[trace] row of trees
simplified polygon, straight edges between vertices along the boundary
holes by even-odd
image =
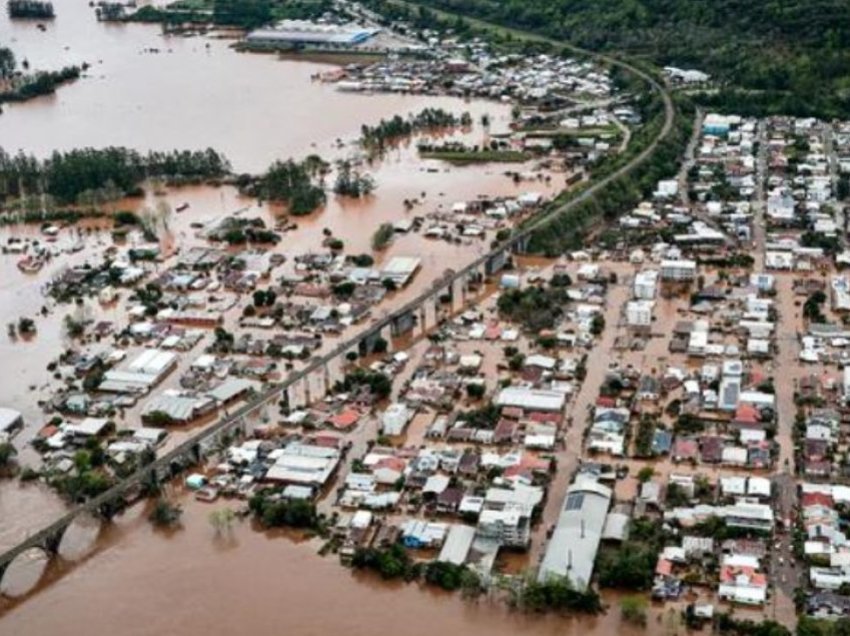
[[[500,294],[497,304],[500,316],[506,319],[520,324],[530,331],[536,332],[541,330],[554,328],[564,314],[564,310],[568,301],[567,293],[563,288],[551,287],[546,288],[533,286],[522,289],[507,289]]]
[[[614,180],[594,196],[574,207],[568,213],[553,216],[550,221],[533,232],[528,248],[529,251],[553,256],[581,246],[588,232],[601,222],[617,218],[623,211],[631,209],[641,201],[651,195],[658,181],[676,174],[683,151],[689,140],[693,124],[692,105],[680,100],[680,112],[675,119],[673,128],[668,136],[658,143],[651,157],[628,173]],[[664,117],[660,111],[634,135],[627,152],[620,156],[616,162],[602,166],[598,172],[594,170],[594,176],[598,177],[612,172],[648,145],[661,129]],[[575,190],[564,197],[577,196],[581,190]]]
[[[6,47],[0,47],[0,79],[9,79],[15,71],[17,65],[15,56],[12,50]]]
[[[266,527],[287,527],[303,529],[318,529],[320,520],[314,504],[309,501],[280,499],[271,497],[265,492],[261,492],[250,499],[249,508],[258,520]]]
[[[383,152],[387,146],[418,131],[431,130],[461,126],[471,126],[472,120],[470,113],[465,112],[459,117],[440,108],[434,108],[430,107],[406,118],[396,115],[387,121],[383,119],[375,126],[362,125],[360,142],[363,147],[377,153]]]
[[[53,153],[48,159],[41,161],[31,155],[20,154],[10,155],[0,147],[0,200],[38,194],[48,194],[62,204],[76,203],[82,193],[111,188],[117,190],[118,194],[131,194],[137,191],[140,183],[150,177],[176,178],[194,180],[214,180],[229,174],[230,165],[226,158],[211,148],[203,151],[180,151],[143,153],[123,147],[109,147],[103,149],[85,148]]]
[[[386,548],[361,548],[355,551],[351,565],[356,569],[365,569],[374,571],[386,579],[402,579],[412,581],[422,578],[425,583],[450,591],[463,590],[464,594],[471,596],[477,595],[483,591],[482,583],[478,575],[467,567],[447,562],[434,561],[425,565],[414,562],[400,544],[394,544]]]
[[[217,24],[236,26],[248,29],[252,29],[269,23],[275,20],[288,19],[315,19],[332,10],[333,4],[331,0],[288,0],[284,2],[277,0],[213,0],[213,21]]]

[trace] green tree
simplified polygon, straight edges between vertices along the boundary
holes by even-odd
[[[373,235],[371,243],[374,250],[379,251],[385,249],[393,239],[394,233],[394,228],[392,224],[388,223],[383,223],[378,228]]]
[[[620,609],[623,620],[634,625],[645,626],[647,622],[647,601],[643,596],[633,595],[624,597],[620,600]]]
[[[14,463],[17,455],[17,451],[13,445],[9,442],[2,442],[0,445],[0,472],[7,471]]]

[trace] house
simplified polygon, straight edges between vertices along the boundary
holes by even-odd
[[[16,433],[23,428],[24,424],[23,416],[19,411],[9,408],[0,408],[0,439],[9,439]]]
[[[397,402],[390,405],[381,416],[381,429],[384,435],[398,436],[402,434],[414,416],[414,412],[404,403]]]
[[[719,598],[735,603],[746,605],[763,605],[767,598],[767,578],[764,573],[759,571],[758,560],[752,557],[733,555],[724,558],[720,571],[718,593]]]
[[[659,381],[656,377],[649,375],[644,375],[639,379],[638,388],[635,397],[638,401],[648,401],[655,402],[659,400],[661,392],[661,385]]]
[[[830,592],[818,592],[810,596],[806,602],[807,614],[818,619],[828,619],[841,618],[850,616],[850,597]]]
[[[513,488],[488,488],[478,518],[478,534],[496,541],[499,545],[512,547],[527,548],[530,542],[531,519],[535,508],[541,503],[544,494],[542,488],[515,483]]]
[[[675,462],[694,461],[697,459],[699,452],[699,445],[696,440],[688,438],[677,437],[673,445],[671,456]]]
[[[442,546],[448,533],[449,525],[445,523],[437,522],[431,522],[414,519],[409,519],[402,527],[402,541],[405,546],[413,549],[436,548]]]
[[[723,452],[725,444],[722,438],[714,436],[703,436],[700,441],[700,458],[703,463],[713,463],[720,464],[723,458]]]
[[[652,322],[652,314],[654,305],[654,301],[644,300],[629,301],[626,305],[625,312],[627,324],[631,327],[650,327]]]

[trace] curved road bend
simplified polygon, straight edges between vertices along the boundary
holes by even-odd
[[[399,317],[417,308],[430,298],[436,290],[443,289],[485,265],[489,259],[509,249],[544,226],[556,216],[567,213],[619,178],[630,173],[649,159],[659,144],[670,134],[675,118],[675,108],[669,90],[652,76],[628,62],[606,54],[601,54],[550,39],[514,31],[523,38],[549,42],[611,65],[622,68],[641,78],[663,98],[665,113],[665,121],[656,138],[642,151],[626,164],[594,183],[574,198],[544,214],[511,237],[454,274],[437,280],[431,288],[399,309],[342,342],[329,352],[313,360],[304,368],[291,374],[284,382],[270,387],[238,410],[188,439],[149,465],[140,469],[99,496],[74,508],[56,521],[0,555],[0,573],[20,554],[33,547],[40,547],[46,539],[62,531],[82,512],[96,512],[103,506],[121,497],[129,490],[149,477],[152,471],[165,469],[191,452],[194,447],[236,426],[246,417],[273,400],[279,399],[288,388],[355,347],[368,335],[384,329]],[[580,455],[574,444],[568,444],[567,449],[558,454],[559,475],[570,475]],[[550,506],[560,506],[560,493],[552,492],[543,519],[550,517]],[[488,28],[496,26],[476,20],[465,18],[472,23]]]

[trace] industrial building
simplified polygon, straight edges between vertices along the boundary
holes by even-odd
[[[110,370],[105,373],[103,381],[98,388],[104,392],[127,394],[144,394],[164,379],[177,366],[177,357],[175,353],[154,349],[146,349],[123,370]]]
[[[379,33],[379,29],[369,28],[352,23],[345,25],[322,24],[305,20],[283,20],[273,28],[263,28],[253,31],[246,36],[246,42],[251,45],[269,47],[287,47],[298,48],[308,46],[326,48],[342,48],[353,47],[364,43]]]
[[[612,490],[589,478],[580,476],[569,488],[555,529],[547,547],[539,572],[538,579],[543,581],[552,576],[567,577],[576,590],[584,591],[590,582],[598,549],[612,496]]]
[[[561,392],[541,389],[533,389],[522,387],[509,386],[502,389],[498,394],[495,400],[496,405],[503,408],[507,407],[520,408],[527,411],[558,412],[563,410],[566,400],[565,394]]]
[[[340,459],[340,453],[336,449],[300,443],[292,443],[284,449],[274,452],[275,462],[268,470],[265,478],[271,481],[317,487],[321,487],[325,485],[338,466]]]
[[[417,257],[393,257],[381,271],[381,278],[384,280],[389,279],[399,287],[403,287],[409,282],[421,265],[421,259]]]

